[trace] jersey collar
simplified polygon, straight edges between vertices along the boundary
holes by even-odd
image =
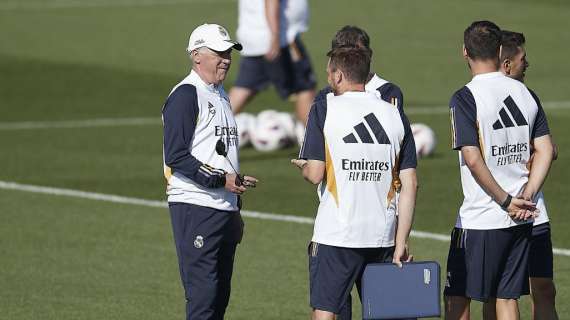
[[[188,82],[200,87],[209,92],[217,94],[222,94],[223,90],[222,87],[224,86],[221,84],[217,85],[205,83],[197,73],[193,70],[192,70],[185,80],[189,81]]]
[[[505,76],[499,71],[495,71],[497,72],[491,72],[475,75],[472,79],[472,80],[481,79],[486,79],[493,78],[501,76]]]
[[[383,85],[387,83],[388,81],[381,78],[376,74],[374,74],[372,78],[366,83],[365,88],[366,91],[373,92]]]

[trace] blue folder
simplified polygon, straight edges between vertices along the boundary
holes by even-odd
[[[416,262],[404,263],[402,269],[391,263],[376,263],[367,265],[362,278],[362,305],[363,319],[397,319],[429,317],[437,317],[441,316],[440,293],[440,267],[437,262],[427,261],[425,262]]]

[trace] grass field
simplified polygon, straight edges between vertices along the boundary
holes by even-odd
[[[237,2],[220,0],[19,0],[0,0],[0,181],[70,189],[158,201],[165,199],[162,173],[160,109],[169,89],[188,72],[188,61],[184,50],[188,35],[195,26],[206,21],[219,22],[235,32]],[[570,47],[570,34],[566,32],[570,3],[563,1],[404,1],[315,1],[311,1],[311,29],[304,35],[321,87],[325,80],[325,55],[332,34],[344,24],[357,24],[370,32],[374,54],[374,69],[404,89],[406,109],[412,122],[428,123],[438,135],[439,143],[435,156],[419,161],[420,187],[414,229],[446,235],[452,227],[461,198],[456,153],[450,151],[448,115],[444,108],[451,94],[469,80],[469,73],[460,55],[463,28],[475,19],[491,19],[506,29],[525,32],[530,65],[528,83],[543,100],[551,129],[561,152],[544,187],[553,228],[553,241],[556,248],[570,249],[570,221],[563,218],[570,209],[567,199],[569,171],[564,169],[570,158],[566,152],[570,147],[570,93],[566,80],[570,67],[566,62]],[[0,319],[165,319],[182,318],[184,303],[167,209],[163,208],[12,190],[1,187],[0,198]],[[313,230],[309,224],[246,218],[246,236],[238,251],[228,319],[307,319],[309,314],[306,246]],[[316,193],[287,161],[298,152],[293,148],[268,154],[246,149],[241,152],[242,170],[261,179],[259,187],[245,197],[245,209],[313,218],[317,203]],[[555,255],[558,310],[561,319],[570,319],[570,255]],[[438,260],[444,272],[448,243],[436,240],[412,238],[412,249],[417,259]],[[247,111],[256,112],[265,108],[288,110],[289,106],[270,91],[257,97]],[[530,318],[527,298],[521,302],[524,320]],[[237,56],[226,87],[230,88],[237,71]],[[87,121],[65,126],[60,121]],[[93,119],[112,119],[97,123]]]

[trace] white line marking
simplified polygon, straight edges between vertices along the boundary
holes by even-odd
[[[0,123],[0,130],[16,130],[39,129],[73,128],[103,127],[114,126],[129,126],[152,125],[157,125],[161,124],[161,119],[157,117],[155,118],[104,118],[84,120],[54,121],[37,121],[15,122],[6,122]]]
[[[77,128],[99,127],[116,126],[130,126],[153,125],[157,125],[161,124],[160,118],[140,117],[135,118],[103,118],[83,120],[46,121],[5,122],[0,122],[0,130],[19,130],[42,129]],[[446,107],[411,107],[406,110],[406,114],[418,115],[427,114],[447,114],[450,110]],[[566,109],[570,108],[570,102],[551,102],[544,108],[551,109]]]
[[[30,185],[0,180],[0,189],[21,191],[28,192],[52,195],[73,197],[94,200],[116,203],[138,205],[150,207],[167,208],[168,204],[164,201],[148,200],[144,199],[114,195],[82,191],[69,189]],[[245,210],[240,211],[244,217],[266,220],[281,221],[311,225],[315,222],[313,218],[289,215],[276,214]],[[414,230],[410,233],[412,237],[448,242],[450,237],[449,235]],[[553,253],[557,255],[570,256],[570,249],[553,248]]]
[[[54,0],[45,2],[32,1],[6,2],[0,4],[0,11],[30,10],[43,9],[55,9],[78,8],[116,7],[139,7],[148,6],[171,5],[178,5],[200,3],[210,3],[231,2],[235,2],[235,0],[96,0]]]
[[[407,115],[419,115],[442,114],[449,114],[449,106],[417,106],[408,108],[404,107],[404,110]],[[561,110],[570,109],[570,101],[553,101],[547,102],[542,103],[543,108],[549,110]]]
[[[99,118],[83,120],[44,121],[5,122],[0,122],[0,131],[5,130],[24,130],[47,129],[83,128],[96,127],[127,126],[160,125],[161,121],[159,117],[154,118],[148,117],[136,117],[132,118]],[[449,107],[433,106],[427,106],[423,107],[412,107],[404,109],[407,115],[428,115],[432,114],[436,115],[449,113]],[[550,110],[561,110],[570,109],[570,101],[560,101],[556,102],[550,102],[544,103],[544,108]]]

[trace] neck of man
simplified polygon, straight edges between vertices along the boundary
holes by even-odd
[[[336,94],[337,95],[341,95],[345,93],[346,92],[364,92],[365,90],[365,84],[359,83],[342,83],[337,87]]]
[[[491,59],[485,60],[473,60],[469,59],[468,62],[473,76],[493,72],[498,72],[499,70],[499,62],[500,61]]]

